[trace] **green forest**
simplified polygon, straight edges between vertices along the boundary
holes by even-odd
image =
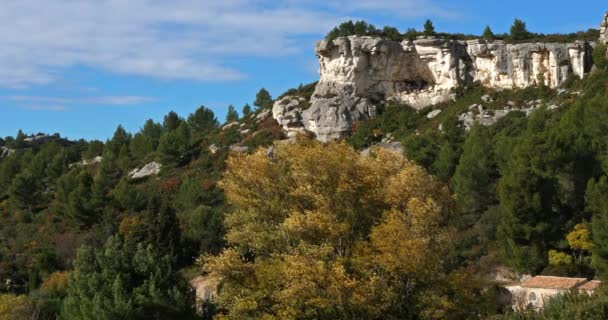
[[[383,107],[376,118],[357,123],[348,139],[323,144],[304,134],[289,142],[270,113],[274,100],[265,88],[259,91],[251,105],[245,105],[239,113],[232,105],[223,123],[204,105],[187,116],[169,112],[160,123],[147,119],[138,132],[130,133],[120,126],[108,141],[67,140],[55,135],[41,140],[24,131],[0,141],[0,319],[462,319],[608,319],[608,291],[600,290],[590,296],[573,294],[552,300],[543,311],[513,312],[499,300],[504,290],[488,277],[497,266],[505,266],[518,273],[608,279],[608,75],[605,45],[595,47],[595,70],[583,79],[569,79],[563,91],[542,86],[496,92],[477,86],[458,88],[455,101],[432,107],[444,110],[439,116],[429,119],[430,108],[418,111],[405,105],[390,104]],[[491,126],[474,125],[468,132],[456,116],[487,95],[497,105],[511,102],[518,106],[536,100],[561,102],[559,108],[540,107],[529,115],[515,110]],[[190,280],[200,275],[220,279],[218,295],[210,301],[197,301]],[[389,136],[403,145],[404,155],[373,148],[368,157],[360,153]],[[155,161],[163,166],[158,174],[133,179],[132,171]],[[284,93],[309,99],[315,87],[314,83]],[[434,32],[431,22],[424,30]]]

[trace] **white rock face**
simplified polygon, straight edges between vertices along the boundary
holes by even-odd
[[[428,115],[427,113],[427,117],[428,119],[432,119],[434,118],[442,112],[443,111],[439,109],[431,111]]]
[[[15,150],[2,146],[0,146],[0,159],[7,157],[15,152]]]
[[[607,43],[608,43],[608,11],[604,16],[600,26],[600,42]]]
[[[79,162],[70,164],[69,167],[71,168],[77,166],[87,166],[97,164],[102,162],[103,158],[102,156],[97,156],[91,159],[85,159]]]
[[[140,169],[137,168],[132,171],[128,174],[131,179],[139,179],[159,174],[161,170],[162,166],[160,163],[155,162],[151,162]]]
[[[299,130],[304,128],[302,121],[302,109],[300,106],[300,101],[297,97],[287,96],[283,98],[276,101],[273,106],[272,111],[272,115],[275,120],[283,127],[285,131],[289,132],[295,130]]]
[[[318,140],[326,141],[343,137],[351,134],[355,122],[376,116],[377,107],[388,101],[404,103],[418,109],[453,99],[452,90],[460,85],[478,82],[487,87],[501,89],[519,88],[536,85],[541,81],[553,88],[560,86],[571,75],[582,77],[591,67],[591,47],[588,43],[557,44],[506,44],[501,41],[487,43],[481,40],[467,41],[456,41],[422,37],[414,41],[397,42],[374,37],[363,37],[351,36],[318,43],[315,50],[318,57],[320,78],[310,102],[310,108],[301,111],[292,100],[279,100],[273,108],[273,116],[288,132],[294,128],[305,129],[316,134]]]
[[[222,127],[222,131],[223,129],[224,131],[239,125],[239,123],[237,122],[232,122],[227,124]]]

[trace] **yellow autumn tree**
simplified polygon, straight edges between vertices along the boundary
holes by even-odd
[[[28,298],[24,295],[0,294],[0,320],[28,319],[31,318],[28,311]]]
[[[216,302],[223,311],[218,319],[394,319],[408,318],[425,308],[422,297],[442,272],[449,240],[445,225],[449,195],[446,189],[422,168],[392,152],[378,150],[371,156],[361,156],[345,143],[335,142],[323,145],[309,140],[300,140],[296,144],[279,144],[272,153],[262,150],[250,155],[235,155],[228,160],[225,176],[221,183],[232,209],[225,219],[229,247],[219,255],[202,257],[199,261],[204,272],[223,279]]]

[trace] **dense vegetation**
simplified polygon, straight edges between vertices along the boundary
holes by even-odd
[[[529,32],[524,21],[515,19],[510,29],[509,33],[495,34],[488,25],[480,36],[470,34],[448,33],[436,32],[435,28],[432,22],[427,19],[421,32],[413,28],[409,28],[403,33],[394,27],[386,26],[380,29],[364,21],[348,21],[341,24],[330,31],[326,36],[326,40],[333,40],[339,37],[352,36],[352,35],[363,36],[375,36],[397,41],[409,40],[413,40],[420,36],[435,36],[439,38],[458,40],[465,40],[484,39],[489,41],[498,40],[503,40],[508,43],[544,42],[555,43],[571,43],[577,41],[597,41],[599,38],[599,30],[595,29],[591,29],[574,33],[562,34],[547,34]]]
[[[48,140],[34,140],[22,133],[0,140],[0,146],[15,151],[0,160],[0,293],[0,318],[4,319],[3,309],[12,306],[10,312],[42,319],[107,319],[187,319],[194,316],[194,296],[184,274],[200,254],[218,253],[224,245],[223,217],[225,205],[223,193],[217,186],[231,145],[238,143],[254,148],[268,144],[282,136],[275,123],[256,120],[248,104],[244,109],[248,115],[240,118],[234,107],[230,106],[226,122],[238,121],[251,131],[250,135],[241,133],[239,127],[221,128],[212,111],[202,106],[185,119],[171,111],[160,124],[149,119],[134,136],[119,126],[109,141],[69,141],[56,136]],[[163,165],[159,178],[129,179],[127,173],[139,167],[156,160]],[[254,103],[259,110],[267,109],[273,102],[267,90],[261,90]],[[90,160],[100,156],[102,160],[98,163]],[[211,144],[219,147],[212,151]]]
[[[569,79],[566,94],[542,86],[497,92],[478,87],[458,88],[456,101],[434,106],[444,112],[429,120],[428,110],[418,111],[403,105],[385,105],[377,118],[357,123],[347,141],[321,144],[301,135],[297,141],[254,151],[284,137],[282,131],[268,115],[274,99],[262,88],[251,105],[244,106],[241,117],[232,105],[222,127],[212,111],[202,106],[184,119],[172,111],[159,123],[149,119],[135,135],[119,127],[108,141],[68,141],[57,136],[36,141],[22,132],[0,141],[0,319],[236,319],[483,319],[494,316],[506,319],[604,319],[608,304],[605,291],[591,296],[567,295],[552,302],[543,313],[527,312],[503,315],[508,310],[499,301],[501,290],[489,276],[496,266],[506,266],[520,273],[608,278],[608,65],[605,46],[597,46],[594,56],[597,69],[583,80]],[[540,108],[529,115],[514,110],[491,127],[475,125],[467,132],[457,117],[487,94],[493,102],[484,103],[491,110],[509,103],[519,107],[532,100],[553,101],[562,106],[556,110]],[[195,310],[195,295],[187,281],[198,274],[222,280],[218,298],[201,310]],[[358,152],[388,138],[402,142],[406,158],[379,149],[364,157]],[[128,172],[154,161],[163,164],[159,175],[131,180]],[[290,89],[286,94],[310,98],[316,84]],[[248,147],[249,153],[231,152],[231,147]],[[435,33],[433,24],[427,20],[425,33]],[[522,21],[511,33],[526,31]],[[376,28],[359,24],[364,33]],[[489,27],[483,37],[494,36]]]

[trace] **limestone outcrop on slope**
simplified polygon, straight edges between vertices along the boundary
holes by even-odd
[[[553,88],[561,86],[569,76],[582,77],[592,66],[591,54],[592,44],[583,42],[569,43],[535,43],[507,44],[501,41],[486,42],[482,40],[464,41],[447,40],[430,37],[422,37],[414,41],[397,42],[376,37],[349,36],[329,41],[323,40],[317,44],[315,51],[319,59],[319,69],[320,79],[307,109],[298,108],[286,101],[278,101],[273,108],[273,116],[281,123],[288,119],[288,131],[304,129],[315,133],[319,140],[326,141],[343,137],[351,133],[354,122],[376,116],[378,106],[388,101],[403,103],[418,109],[453,99],[452,90],[461,85],[477,83],[490,88],[501,89],[522,88],[542,83]]]

